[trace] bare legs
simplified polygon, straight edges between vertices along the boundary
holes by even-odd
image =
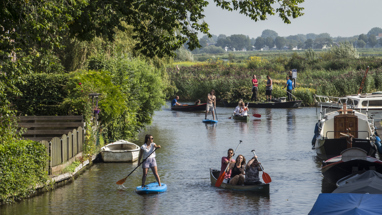
[[[155,166],[156,167],[151,167],[153,173],[159,185],[160,187],[161,185],[160,178],[157,171],[157,167]],[[146,177],[148,173],[148,168],[144,168],[143,170],[142,183],[142,187],[144,186],[146,179]]]
[[[215,115],[214,110],[211,110],[212,116],[213,116],[213,120],[215,120]],[[205,119],[207,119],[208,112],[206,111],[205,115]]]

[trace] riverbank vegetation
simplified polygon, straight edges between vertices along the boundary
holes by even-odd
[[[370,69],[363,88],[363,92],[368,92],[382,90],[382,85],[381,81],[382,73],[382,62],[381,58],[375,57],[360,57],[358,52],[350,43],[344,43],[339,46],[327,51],[316,51],[309,49],[303,52],[291,52],[285,55],[281,55],[277,53],[272,54],[268,53],[265,58],[262,55],[250,56],[244,60],[223,60],[219,58],[215,59],[211,58],[207,61],[203,63],[197,62],[179,62],[180,70],[173,67],[168,68],[168,72],[173,82],[179,91],[177,93],[185,100],[193,101],[199,99],[204,100],[207,92],[214,88],[217,93],[218,99],[230,102],[235,102],[241,99],[249,101],[252,94],[251,89],[251,80],[253,75],[257,75],[259,82],[259,94],[261,100],[265,100],[265,94],[266,76],[270,75],[274,84],[273,97],[286,97],[286,92],[283,88],[286,83],[287,72],[293,69],[297,69],[298,73],[296,88],[292,92],[297,99],[303,100],[303,104],[307,106],[314,104],[313,94],[317,94],[335,96],[343,96],[351,94],[356,94],[364,76],[367,65]],[[174,62],[173,65],[178,65],[178,62]]]

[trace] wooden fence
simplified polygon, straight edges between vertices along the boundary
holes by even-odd
[[[49,156],[49,160],[47,162],[47,166],[50,175],[52,172],[52,167],[60,165],[66,162],[77,155],[79,153],[83,151],[84,137],[83,120],[83,116],[27,116],[25,117],[20,117],[19,126],[29,129],[23,134],[23,138],[32,140],[39,141],[46,146],[47,152]]]

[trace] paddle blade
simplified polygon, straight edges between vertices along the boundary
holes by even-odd
[[[260,119],[261,115],[262,114],[253,114],[254,117],[259,117]]]
[[[125,182],[127,178],[127,177],[124,178],[116,182],[117,185],[122,185],[124,182],[125,184]]]
[[[263,181],[267,184],[271,182],[272,181],[271,178],[267,173],[263,172],[262,177]]]
[[[230,119],[231,119],[231,117],[227,118]]]
[[[222,175],[221,174],[215,184],[216,187],[220,187],[224,179],[225,175],[225,170]]]

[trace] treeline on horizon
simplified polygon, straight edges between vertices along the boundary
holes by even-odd
[[[284,49],[289,50],[310,49],[308,48],[319,49],[330,47],[335,44],[346,42],[350,42],[355,48],[367,48],[382,47],[382,38],[380,35],[382,32],[382,28],[374,27],[366,34],[362,34],[351,37],[331,37],[329,33],[313,34],[315,33],[291,35],[286,37],[280,37],[276,31],[267,29],[263,31],[261,36],[254,38],[241,34],[235,34],[228,36],[221,34],[219,36],[213,35],[209,37],[206,35],[199,39],[199,42],[202,46],[202,48],[193,50],[192,54],[207,53],[223,53],[226,49],[230,51],[243,51],[260,50],[264,48],[272,50],[280,50]]]

